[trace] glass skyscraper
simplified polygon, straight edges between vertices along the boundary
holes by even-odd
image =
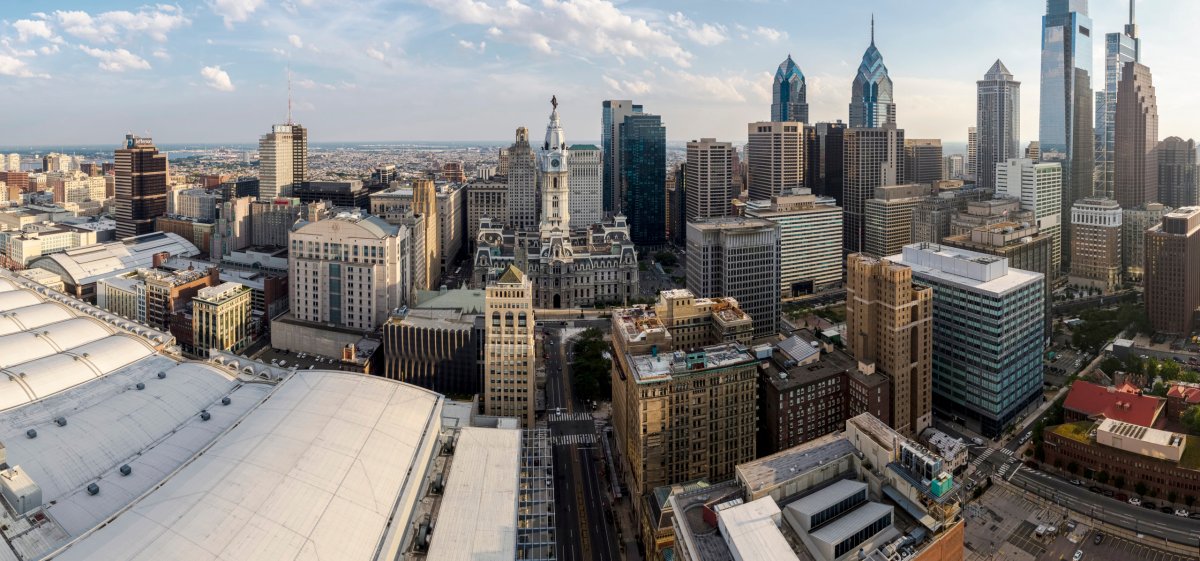
[[[995,166],[1019,157],[1020,82],[1014,80],[1012,75],[1001,61],[997,60],[985,75],[984,79],[977,82],[977,156],[977,185],[986,188],[995,188]]]
[[[633,104],[632,100],[604,100],[602,104],[602,126],[601,130],[602,168],[601,172],[602,186],[602,204],[604,212],[610,214],[620,213],[623,200],[621,175],[619,128],[626,116],[642,113],[642,106]]]
[[[1105,76],[1104,89],[1095,93],[1095,195],[1114,199],[1115,167],[1114,169],[1116,136],[1115,125],[1115,118],[1118,88],[1121,78],[1123,68],[1126,62],[1140,62],[1140,40],[1137,36],[1137,27],[1135,23],[1134,0],[1130,0],[1129,9],[1129,23],[1125,25],[1123,33],[1110,33],[1105,35]]]
[[[666,243],[666,192],[665,188],[666,172],[665,128],[658,115],[640,113],[625,116],[619,128],[620,163],[624,187],[624,199],[623,206],[630,228],[630,238],[637,245],[660,245]]]
[[[1092,22],[1087,13],[1087,0],[1048,0],[1042,24],[1041,77],[1039,128],[1040,157],[1042,161],[1061,163],[1063,179],[1063,193],[1060,221],[1063,226],[1063,245],[1069,248],[1069,209],[1075,200],[1093,195],[1094,158],[1092,70]]]
[[[893,97],[893,83],[889,76],[881,55],[874,43],[874,23],[872,17],[871,30],[871,42],[864,54],[853,83],[851,100],[849,108],[849,128],[878,128],[887,124],[896,125],[896,109]]]
[[[808,105],[806,99],[806,79],[789,54],[785,61],[780,64],[775,75],[773,85],[773,101],[771,109],[771,121],[776,122],[792,121],[808,123]]]

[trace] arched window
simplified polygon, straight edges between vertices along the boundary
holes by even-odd
[[[505,318],[504,325],[507,326],[512,326],[513,324],[514,317],[512,312],[506,312],[505,314]]]

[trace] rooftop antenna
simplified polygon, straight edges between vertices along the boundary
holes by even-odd
[[[290,70],[290,62],[287,66],[288,83],[287,81],[288,100],[287,117],[286,124],[290,126],[294,124],[292,116],[292,74]]]
[[[871,22],[870,27],[871,27],[870,31],[871,35],[871,43],[873,46],[874,42],[874,17],[872,12],[871,17]]]

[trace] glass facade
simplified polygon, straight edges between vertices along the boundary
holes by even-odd
[[[853,83],[851,100],[849,110],[849,127],[878,128],[887,124],[896,125],[896,109],[893,97],[893,83],[883,62],[882,56],[874,44],[872,23],[872,42],[864,54]]]
[[[834,553],[835,557],[840,557],[851,552],[868,539],[891,526],[892,522],[892,513],[888,512],[870,524],[844,540],[838,543],[835,547]]]
[[[620,127],[619,140],[620,144],[622,173],[624,180],[624,209],[630,228],[630,238],[636,245],[660,245],[666,243],[666,178],[665,129],[658,115],[636,114],[626,116]]]
[[[1130,23],[1126,25],[1123,33],[1109,33],[1105,35],[1105,65],[1104,88],[1095,93],[1095,194],[1107,198],[1114,198],[1115,119],[1118,85],[1121,80],[1122,68],[1126,62],[1140,62],[1140,41],[1136,36],[1136,26],[1133,22],[1133,9],[1131,0],[1130,13]]]
[[[776,122],[782,122],[791,121],[808,123],[808,105],[806,101],[806,81],[804,75],[789,55],[785,61],[779,66],[775,75],[773,86],[773,101],[771,109],[771,121]]]

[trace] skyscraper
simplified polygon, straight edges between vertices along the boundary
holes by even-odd
[[[789,55],[779,66],[775,75],[773,85],[773,100],[771,108],[771,121],[780,122],[790,121],[808,123],[808,105],[806,99],[806,81],[804,75]]]
[[[622,184],[623,179],[621,160],[620,127],[626,116],[642,113],[642,105],[636,105],[630,100],[604,100],[602,104],[601,146],[603,161],[602,169],[603,209],[605,213],[617,214],[622,212],[624,200]]]
[[[485,357],[483,409],[485,414],[519,418],[526,428],[533,428],[536,394],[536,378],[535,374],[536,354],[534,335],[536,321],[534,316],[533,291],[530,279],[517,267],[510,264],[494,283],[489,284],[485,290]]]
[[[719,142],[712,138],[703,138],[698,141],[692,141],[687,144],[687,159],[683,174],[686,211],[685,220],[689,222],[699,219],[725,216],[730,214],[733,182],[733,145],[728,142]]]
[[[261,137],[259,143],[260,169],[260,200],[272,200],[278,197],[287,197],[292,195],[292,189],[307,180],[307,131],[302,125],[290,123],[273,126],[271,132]]]
[[[128,134],[126,138],[125,148],[115,150],[114,159],[115,187],[114,216],[117,222],[116,236],[120,239],[153,232],[155,218],[165,215],[167,210],[168,159],[164,153],[160,155],[151,138],[144,138]]]
[[[1094,155],[1092,69],[1092,22],[1087,13],[1087,0],[1047,0],[1047,11],[1042,20],[1039,138],[1040,160],[1061,163],[1062,191],[1059,222],[1062,227],[1062,243],[1069,247],[1069,211],[1074,200],[1093,195],[1094,171]]]
[[[1020,122],[1020,82],[1014,80],[1012,75],[998,58],[981,81],[977,81],[977,174],[976,181],[979,186],[989,188],[995,186],[995,167],[1011,158],[1019,158]]]
[[[904,131],[889,125],[882,128],[852,128],[844,130],[844,172],[843,191],[844,231],[843,250],[849,254],[863,251],[865,240],[864,204],[874,195],[876,187],[895,185],[904,175],[903,146],[904,142]]]
[[[1163,216],[1172,209],[1160,203],[1148,203],[1142,207],[1131,209],[1123,209],[1122,216],[1122,240],[1121,244],[1122,266],[1124,273],[1124,278],[1132,282],[1140,283],[1143,277],[1146,253],[1145,249],[1146,231],[1150,228],[1161,223]]]
[[[912,243],[913,220],[914,212],[918,205],[930,195],[930,187],[925,184],[903,184],[877,187],[873,197],[864,203],[864,246],[861,253],[878,258],[886,257],[900,252],[904,246]]]
[[[940,139],[905,139],[904,146],[905,168],[905,176],[904,181],[908,183],[919,183],[931,185],[936,181],[943,179],[942,172],[942,144]]]
[[[1056,277],[1063,267],[1063,248],[1068,246],[1062,234],[1061,207],[1064,203],[1062,199],[1062,175],[1060,163],[1038,163],[1029,159],[1011,159],[996,168],[996,178],[995,193],[996,198],[1006,197],[1018,199],[1022,210],[1033,212],[1040,231],[1053,237],[1053,247],[1051,269]]]
[[[1147,312],[1151,325],[1156,332],[1170,334],[1189,335],[1195,327],[1195,311],[1200,304],[1200,207],[1184,207],[1163,215],[1161,222],[1145,232],[1145,249],[1144,292]]]
[[[1129,23],[1125,25],[1123,33],[1109,33],[1105,35],[1105,74],[1104,89],[1096,91],[1095,124],[1095,193],[1099,197],[1114,198],[1115,171],[1116,111],[1119,85],[1125,65],[1129,62],[1140,62],[1140,40],[1137,36],[1137,29],[1134,16],[1134,0],[1129,0]]]
[[[508,189],[507,198],[509,207],[508,214],[511,225],[518,231],[535,231],[537,227],[537,177],[534,152],[529,142],[528,130],[524,127],[517,127],[515,135],[515,140],[509,149],[509,160]]]
[[[775,196],[789,192],[794,188],[804,186],[805,152],[804,125],[793,122],[757,122],[748,124],[748,145],[747,163],[749,175],[748,194],[750,200],[768,200]]]
[[[754,218],[727,217],[687,223],[687,287],[699,297],[729,297],[735,299],[753,321],[755,338],[772,336],[777,332],[780,312],[780,225],[768,220]]]
[[[815,196],[805,189],[798,189],[792,193],[774,197],[768,201],[747,201],[745,216],[769,220],[780,225],[780,274],[779,281],[781,294],[787,296],[809,294],[836,286],[842,279],[842,211],[831,198]]]
[[[852,85],[852,91],[849,109],[849,127],[878,128],[887,124],[896,125],[896,108],[893,97],[893,83],[889,76],[881,55],[874,43],[874,23],[872,15],[871,28],[871,43],[865,52]]]
[[[978,134],[977,127],[968,127],[968,138],[966,162],[966,167],[964,177],[971,180],[978,180]]]
[[[666,168],[665,128],[659,115],[637,113],[625,117],[620,127],[619,137],[624,194],[623,209],[628,218],[631,240],[638,245],[659,245],[666,242],[666,192],[665,188]]]
[[[1159,202],[1158,185],[1158,159],[1155,151],[1158,145],[1158,119],[1155,93],[1149,68],[1137,62],[1127,62],[1123,70],[1119,90],[1115,123],[1116,128],[1114,197],[1123,208],[1134,208],[1149,202]]]
[[[805,165],[803,175],[805,184],[817,195],[833,198],[840,207],[843,195],[843,148],[845,124],[839,120],[835,122],[822,122],[806,126],[804,134],[805,142]]]
[[[1172,136],[1160,142],[1157,149],[1158,168],[1157,173],[1159,202],[1169,207],[1175,208],[1200,205],[1200,170],[1197,166],[1197,149],[1195,141],[1190,139],[1186,141],[1180,138]]]
[[[571,193],[570,198],[570,228],[575,229],[584,228],[601,222],[603,218],[602,197],[602,152],[600,148],[590,144],[576,144],[569,147],[569,160]]]
[[[1122,261],[1122,210],[1114,200],[1101,198],[1086,198],[1075,202],[1072,209],[1072,225],[1074,230],[1071,248],[1072,257],[1068,280],[1069,284],[1099,289],[1106,294],[1117,289],[1121,281]]]

